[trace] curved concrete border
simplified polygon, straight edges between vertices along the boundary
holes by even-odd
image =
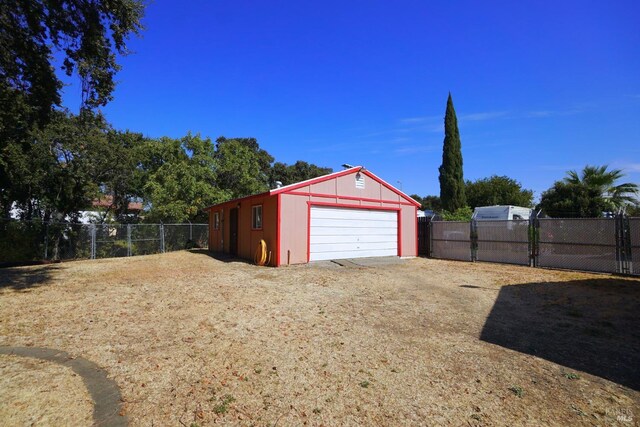
[[[121,407],[121,395],[118,387],[114,380],[108,378],[106,371],[87,359],[80,357],[74,357],[63,351],[46,348],[0,346],[0,354],[15,355],[36,358],[57,363],[69,367],[77,374],[81,376],[94,402],[93,420],[95,426],[124,426],[128,425],[127,417],[120,415]]]

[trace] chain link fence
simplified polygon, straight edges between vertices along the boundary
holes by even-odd
[[[604,218],[581,218],[579,219],[539,219],[538,236],[539,236],[537,265],[541,267],[561,268],[602,272],[617,272],[616,219]]]
[[[184,249],[208,247],[208,224],[90,224],[50,223],[34,221],[0,220],[0,264],[47,260],[65,260],[122,257],[160,253]]]
[[[531,246],[529,240],[529,235],[530,225],[528,220],[511,220],[509,221],[503,220],[482,221],[472,222],[471,225],[477,240],[474,259],[481,261],[504,263],[523,265],[530,265],[530,254]]]
[[[428,249],[424,251],[434,258],[470,261],[483,261],[552,268],[640,275],[640,218],[630,218],[620,215],[614,218],[591,218],[569,219],[533,218],[529,220],[476,221],[462,222],[431,221],[426,223],[422,234],[428,236]]]
[[[631,274],[640,275],[640,218],[629,218],[629,228],[630,242],[631,262]]]
[[[471,230],[469,222],[449,221],[432,221],[430,224],[431,257],[437,258],[468,261],[472,261],[470,248],[471,240]]]

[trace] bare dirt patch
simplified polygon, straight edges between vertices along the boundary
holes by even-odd
[[[129,420],[135,425],[198,425],[221,424],[258,425],[380,425],[419,424],[484,425],[597,424],[628,425],[640,419],[640,343],[638,315],[640,308],[640,280],[490,264],[414,259],[395,265],[356,268],[297,266],[277,269],[257,267],[241,262],[221,262],[202,253],[177,252],[169,254],[0,270],[0,345],[54,347],[86,358],[105,368],[120,386]]]
[[[79,425],[92,425],[93,402],[80,377],[70,369],[51,362],[19,356],[0,354],[0,420],[3,425],[21,426],[34,425]]]

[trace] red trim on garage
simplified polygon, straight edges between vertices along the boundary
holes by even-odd
[[[361,169],[360,165],[352,168],[330,174],[315,178],[281,187],[270,191],[271,195],[282,193],[287,193],[293,190],[303,187],[311,185],[343,176],[356,172]]]
[[[386,187],[390,190],[400,195],[412,205],[417,206],[421,205],[416,201],[404,193],[386,182],[372,173],[365,169],[362,169],[362,173],[377,181],[381,184]]]
[[[416,226],[416,230],[415,247],[416,247],[415,251],[415,255],[417,258],[419,249],[418,234],[418,228],[419,226],[418,219],[417,215],[418,207],[416,207],[415,210]]]
[[[280,247],[281,237],[281,196],[279,193],[277,196],[277,202],[276,207],[277,213],[276,236],[276,252],[275,263],[276,267],[280,266],[280,251],[281,245]]]
[[[398,256],[401,257],[402,255],[402,217],[401,219],[402,212],[400,209],[397,213],[398,219],[398,231],[397,229],[398,237]]]
[[[340,196],[333,194],[327,194],[307,192],[301,192],[293,191],[286,194],[292,195],[310,197],[326,198],[337,199],[349,200],[354,201],[369,202],[391,204],[397,204],[409,206],[415,206],[411,203],[398,201],[399,200],[386,200],[371,198],[367,198],[351,196]]]
[[[327,206],[332,207],[337,207],[348,208],[370,210],[386,210],[401,211],[401,208],[397,207],[377,206],[369,206],[338,203],[318,202],[314,201],[307,201],[307,205]]]
[[[310,234],[311,220],[310,216],[311,212],[311,206],[312,204],[309,200],[307,203],[307,263],[310,262]]]
[[[399,195],[403,198],[410,204],[414,206],[420,206],[420,204],[404,193],[386,182],[361,166],[357,166],[352,168],[330,174],[293,184],[269,191],[269,195],[273,195],[283,193],[290,193],[296,189],[344,176],[349,174],[361,172],[372,179],[378,182],[393,192]]]

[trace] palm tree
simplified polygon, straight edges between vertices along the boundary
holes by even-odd
[[[639,202],[636,197],[639,188],[637,184],[631,183],[625,183],[616,185],[616,181],[620,180],[625,174],[619,169],[607,170],[608,166],[594,166],[586,165],[579,175],[575,170],[568,171],[564,181],[569,184],[581,185],[598,190],[602,196],[614,210]]]

